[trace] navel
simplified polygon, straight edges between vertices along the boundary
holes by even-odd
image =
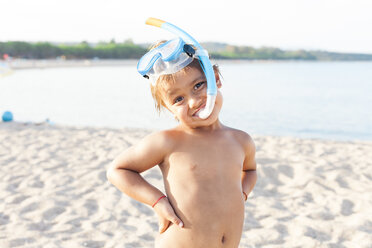
[[[225,236],[223,234],[221,241],[223,244],[225,241]]]

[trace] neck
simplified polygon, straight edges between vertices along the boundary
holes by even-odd
[[[221,123],[218,118],[216,121],[209,125],[203,126],[192,127],[181,124],[178,126],[187,132],[195,134],[202,134],[209,133],[222,129],[223,127],[222,123]]]

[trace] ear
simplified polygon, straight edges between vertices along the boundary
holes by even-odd
[[[218,88],[221,88],[222,87],[222,83],[221,82],[219,73],[215,73],[216,84]]]

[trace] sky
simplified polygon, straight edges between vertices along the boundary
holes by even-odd
[[[164,30],[143,24],[148,17],[155,17],[173,23],[186,31],[200,42],[212,41],[228,43],[234,45],[243,45],[257,47],[267,46],[290,50],[300,49],[358,53],[372,53],[372,0],[366,0],[212,0],[191,0],[187,1],[167,0],[163,1],[147,0],[66,0],[62,1],[50,0],[0,0],[0,41],[13,41],[18,40],[29,41],[72,42],[86,41],[90,42],[107,41],[114,39],[118,42],[131,39],[136,43],[152,43],[158,40],[173,38],[173,35]]]

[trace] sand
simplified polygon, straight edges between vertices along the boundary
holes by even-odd
[[[79,128],[44,124],[40,125],[16,123],[0,123],[0,247],[153,247],[155,237],[158,227],[156,215],[151,208],[131,199],[119,191],[107,181],[105,171],[111,160],[123,150],[135,143],[152,131],[139,129]],[[319,140],[309,140],[284,137],[253,136],[257,146],[258,182],[246,205],[244,229],[240,247],[372,247],[372,142],[339,142]],[[163,190],[160,170],[156,167],[143,174],[148,181]]]

